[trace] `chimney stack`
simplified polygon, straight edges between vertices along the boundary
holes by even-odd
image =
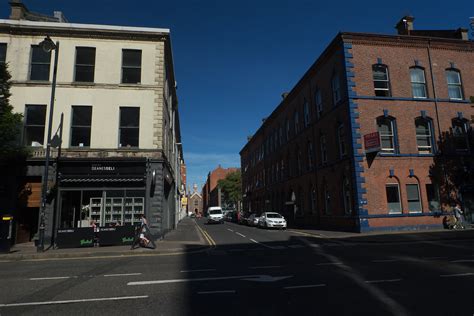
[[[412,16],[404,16],[397,24],[395,27],[397,30],[399,35],[410,35],[410,31],[411,31],[415,28],[413,27],[414,17]]]
[[[28,9],[26,7],[21,1],[22,0],[11,0],[9,3],[11,7],[11,13],[9,19],[16,20],[20,20],[25,19],[26,14],[28,13]]]

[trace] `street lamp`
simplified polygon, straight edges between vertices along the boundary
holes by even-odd
[[[50,105],[49,112],[48,130],[47,139],[47,144],[45,156],[45,164],[43,177],[42,190],[42,195],[39,218],[39,240],[37,246],[37,252],[44,252],[45,224],[45,212],[47,196],[48,177],[49,169],[50,152],[51,144],[52,123],[54,107],[56,82],[57,69],[59,50],[59,40],[55,44],[48,35],[39,45],[43,50],[48,53],[55,49],[55,56],[54,63],[52,84]]]

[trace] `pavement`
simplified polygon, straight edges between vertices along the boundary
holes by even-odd
[[[138,256],[176,255],[186,253],[199,252],[215,246],[212,239],[207,238],[206,232],[201,230],[193,218],[184,218],[178,224],[176,229],[167,233],[163,239],[156,241],[156,249],[142,248],[130,249],[130,246],[116,246],[81,248],[54,249],[50,247],[39,253],[33,243],[26,243],[14,245],[9,253],[0,253],[0,261],[37,260],[43,260],[75,258],[88,258]],[[391,243],[445,240],[458,240],[474,239],[474,229],[470,228],[465,230],[437,230],[410,232],[390,232],[358,233],[309,229],[288,228],[288,231],[303,236],[321,238],[337,242],[374,243]]]
[[[46,248],[44,252],[38,252],[33,242],[14,245],[11,249],[9,253],[0,253],[0,261],[33,260],[44,260],[64,258],[111,257],[136,256],[170,255],[203,250],[208,248],[208,244],[202,236],[194,219],[190,218],[184,218],[178,224],[176,229],[166,234],[164,238],[155,242],[157,248],[153,249],[140,247],[132,250],[130,246],[116,246],[96,247],[55,249],[51,247]]]

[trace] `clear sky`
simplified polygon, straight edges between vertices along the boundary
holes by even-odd
[[[289,91],[339,31],[367,32],[395,34],[394,26],[402,16],[409,14],[415,16],[414,29],[454,29],[460,27],[469,28],[469,17],[474,16],[474,0],[443,1],[411,0],[385,1],[362,0],[352,1],[260,0],[176,0],[169,1],[90,0],[22,0],[31,11],[52,15],[53,11],[63,11],[69,22],[170,28],[171,32],[175,70],[177,80],[180,118],[185,161],[187,165],[189,186],[196,182],[201,187],[208,173],[220,164],[224,167],[240,167],[239,152],[246,143],[246,137],[256,131],[264,118],[279,104],[282,92]],[[8,18],[10,10],[7,0],[0,3],[1,17]]]

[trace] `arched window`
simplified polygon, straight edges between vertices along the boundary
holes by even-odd
[[[386,183],[386,192],[387,204],[388,210],[390,214],[400,214],[401,212],[401,208],[400,193],[399,186],[398,182],[389,182],[391,183]]]
[[[395,119],[390,117],[378,117],[377,120],[377,128],[380,136],[381,142],[381,151],[385,153],[390,153],[394,154],[397,152],[396,147],[396,138]]]
[[[414,68],[410,68],[410,76],[412,89],[412,93],[414,98],[427,98],[426,82],[425,77],[425,72],[423,68],[419,67],[412,67]]]
[[[342,189],[343,194],[344,210],[346,215],[351,215],[352,213],[352,200],[351,189],[350,185],[349,178],[345,177],[343,177],[342,185],[343,191]]]
[[[416,135],[416,139],[417,143],[418,153],[422,154],[433,153],[433,136],[432,123],[430,119],[420,117],[415,119]]]
[[[388,69],[386,65],[378,64],[374,64],[372,67],[374,87],[375,92],[375,96],[388,97],[392,96],[391,95],[390,88],[390,83],[389,78]]]
[[[452,122],[452,132],[454,140],[455,149],[459,151],[466,151],[469,149],[468,136],[468,124],[467,120],[459,119],[454,119]]]
[[[446,70],[446,76],[448,87],[448,91],[449,99],[460,100],[464,99],[463,98],[463,92],[461,78],[459,70],[451,68]]]
[[[421,200],[420,196],[420,192],[418,183],[409,183],[411,184],[406,184],[407,200],[408,204],[407,204],[409,212],[411,213],[415,213],[422,212]]]

